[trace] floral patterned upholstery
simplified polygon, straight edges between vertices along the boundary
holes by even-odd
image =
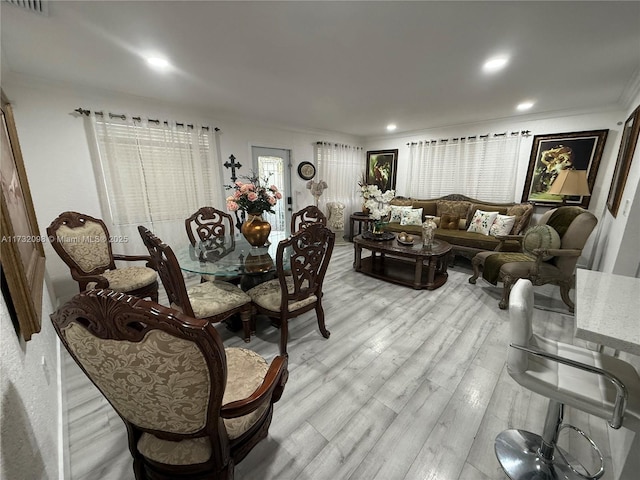
[[[268,310],[279,312],[281,303],[281,293],[280,284],[278,279],[274,279],[259,285],[251,289],[247,293],[255,303]],[[302,300],[293,302],[288,305],[288,309],[290,312],[316,302],[317,298],[314,294]],[[287,278],[286,280],[289,293],[293,291],[293,279]]]
[[[205,318],[214,316],[240,306],[250,303],[251,299],[246,293],[236,286],[224,281],[210,281],[196,285],[188,289],[187,294],[196,318]],[[172,304],[171,307],[181,311],[179,306]]]
[[[139,342],[100,339],[76,323],[72,323],[62,331],[72,351],[95,383],[121,415],[140,427],[152,429],[160,429],[177,433],[193,433],[204,427],[206,423],[206,407],[210,391],[209,374],[203,355],[195,343],[180,339],[160,330],[152,330]]]
[[[106,233],[100,224],[88,221],[84,225],[75,228],[71,228],[66,225],[61,225],[56,233],[57,239],[67,253],[77,264],[80,269],[86,273],[93,271],[98,268],[105,268],[109,266],[111,261]]]
[[[73,352],[92,379],[121,415],[140,427],[180,433],[195,433],[206,425],[207,404],[210,391],[209,374],[204,357],[195,343],[178,338],[159,330],[151,330],[140,342],[100,339],[76,323],[72,323],[63,329],[64,337]],[[266,361],[255,352],[241,348],[226,348],[225,352],[227,359],[227,381],[222,405],[249,397],[262,383],[269,367]],[[211,447],[208,438],[197,438],[176,442],[161,439],[149,433],[143,433],[137,445],[139,452],[151,460],[174,465],[202,463],[208,460],[211,454]],[[223,420],[230,440],[241,436],[262,417],[271,404],[267,401],[256,410],[245,416]]]
[[[105,277],[109,282],[109,289],[121,292],[126,292],[150,285],[156,281],[157,277],[156,271],[148,267],[134,266],[105,271],[101,275]],[[93,282],[87,283],[87,289],[94,288],[96,284]]]
[[[261,356],[254,352],[243,348],[225,348],[228,372],[227,381],[222,405],[249,397],[261,384],[268,370],[268,364]],[[212,453],[208,438],[198,438],[174,442],[160,439],[149,433],[143,433],[137,445],[139,451],[146,457],[152,460],[171,465],[185,465],[206,462]],[[270,403],[267,401],[256,410],[245,416],[223,420],[229,437],[232,440],[239,437],[258,421],[269,407]]]

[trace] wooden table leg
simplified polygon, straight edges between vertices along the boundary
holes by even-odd
[[[354,267],[356,271],[360,271],[361,267],[361,256],[362,248],[359,244],[354,244]]]
[[[422,259],[416,259],[415,265],[414,280],[414,288],[417,289],[421,288],[421,281],[422,275],[423,263]]]

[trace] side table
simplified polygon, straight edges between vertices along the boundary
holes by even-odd
[[[366,225],[374,221],[369,215],[362,212],[355,212],[350,215],[350,222],[349,241],[352,242],[354,237],[362,233],[362,228],[363,224]],[[358,232],[355,234],[355,230],[356,222],[358,225]]]

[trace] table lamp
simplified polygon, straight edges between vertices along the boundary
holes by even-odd
[[[548,192],[550,194],[563,195],[562,204],[566,204],[566,196],[589,196],[590,193],[587,181],[586,170],[565,169],[560,171],[554,182],[552,184]]]

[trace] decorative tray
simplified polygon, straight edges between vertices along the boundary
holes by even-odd
[[[409,246],[414,245],[415,241],[416,240],[409,241],[411,242],[400,240],[400,238],[396,238],[396,239],[399,244]]]
[[[373,234],[373,233],[369,231],[365,231],[361,234],[364,239],[378,241],[384,241],[391,240],[395,238],[395,234],[390,232],[383,232],[379,234]]]

